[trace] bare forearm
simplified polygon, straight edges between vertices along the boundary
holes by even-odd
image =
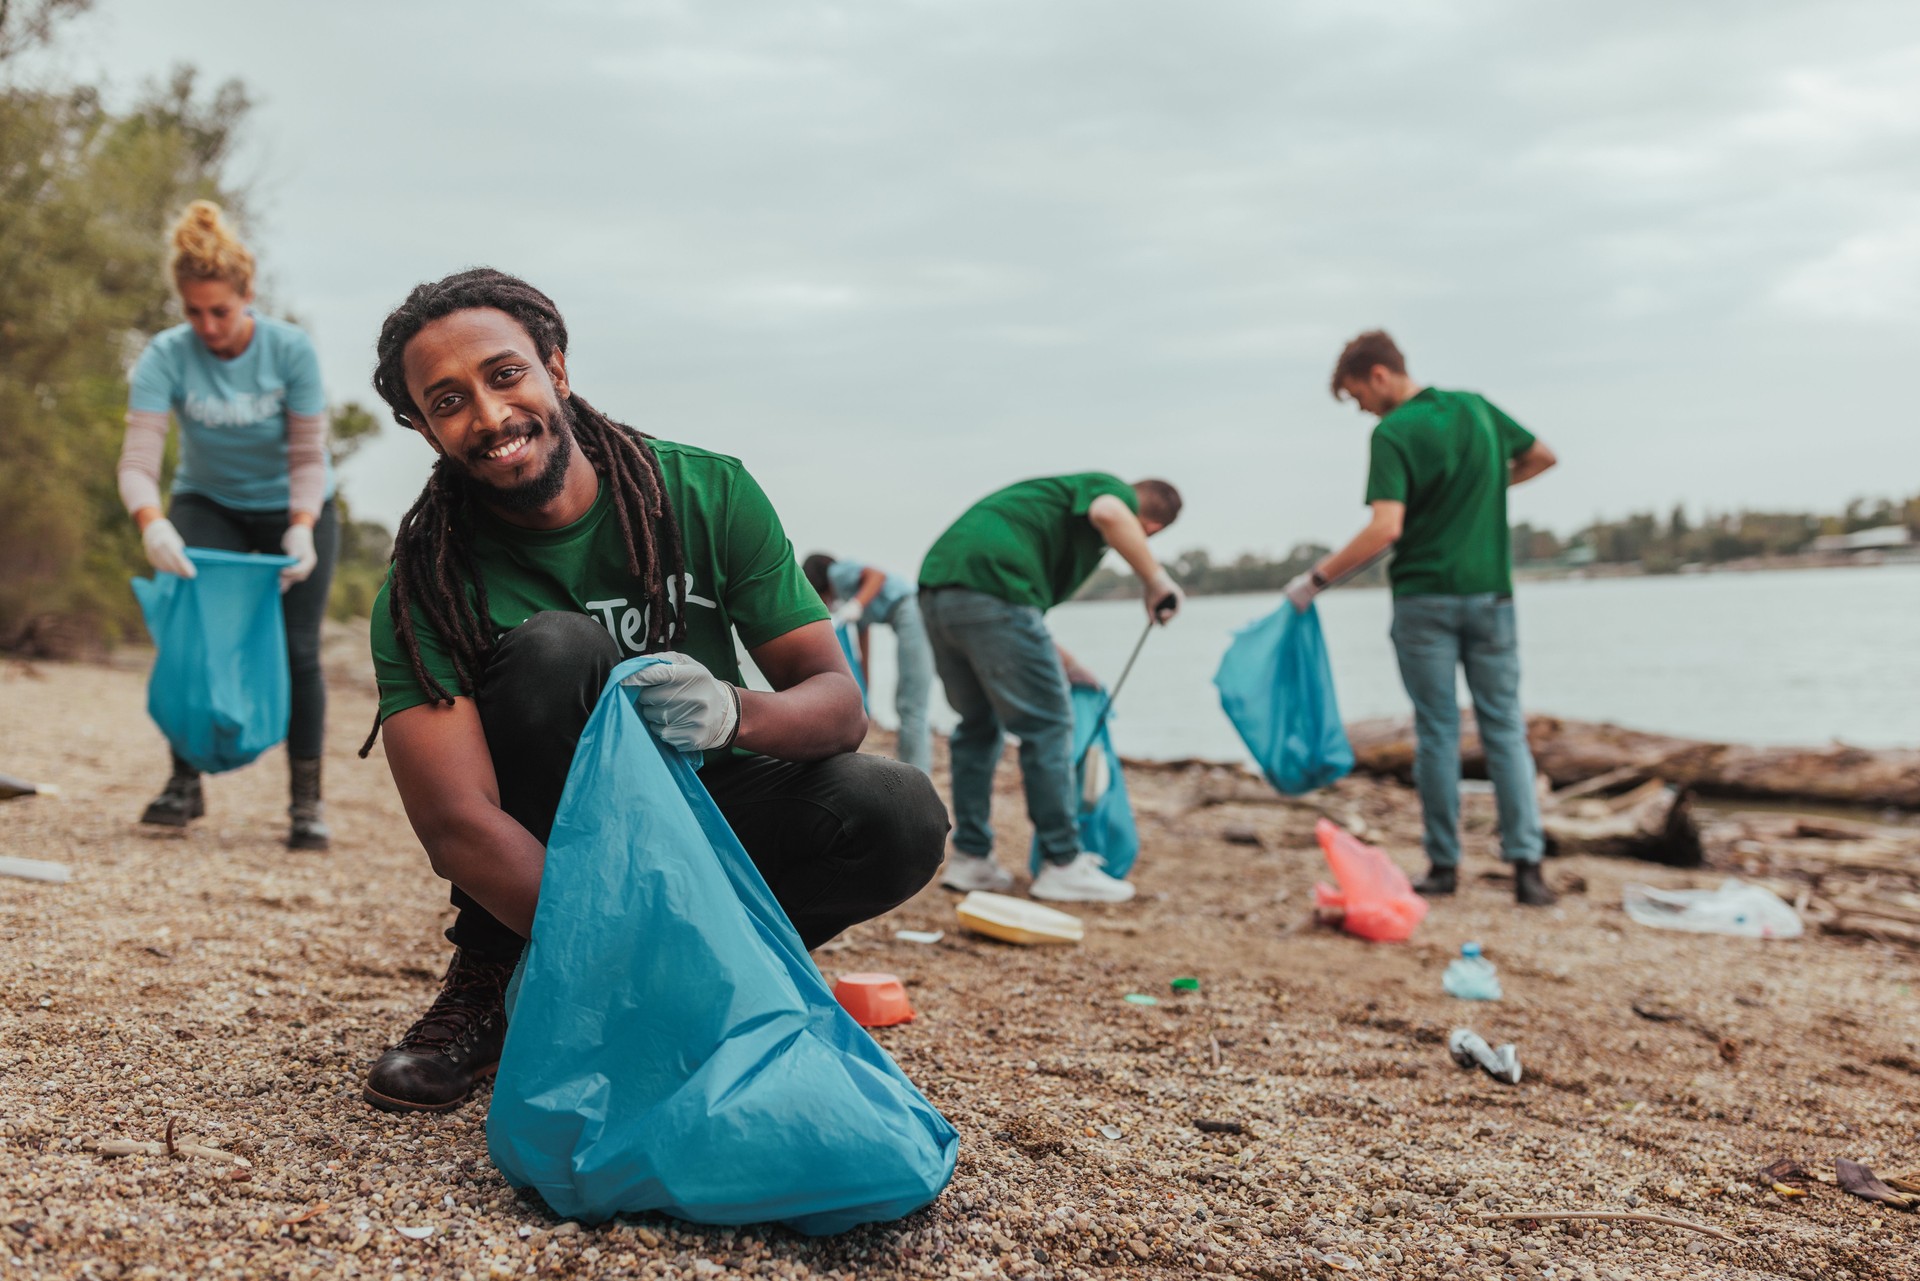
[[[740,727],[734,743],[741,748],[774,758],[795,761],[818,760],[858,749],[868,727],[856,683],[844,672],[821,672],[777,693],[740,690]]]
[[[414,826],[439,876],[452,882],[508,927],[523,937],[530,935],[544,864],[545,848],[528,830],[501,809],[485,808],[469,814],[415,822]]]
[[[1143,584],[1148,583],[1163,570],[1153,555],[1145,532],[1137,520],[1113,520],[1100,526],[1100,532],[1107,543],[1128,565]]]
[[[1390,547],[1397,539],[1397,531],[1379,524],[1369,524],[1344,547],[1320,562],[1317,568],[1322,577],[1330,583],[1335,582],[1365,565]]]

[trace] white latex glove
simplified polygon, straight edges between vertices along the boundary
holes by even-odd
[[[1176,616],[1184,602],[1184,592],[1163,568],[1148,581],[1144,593],[1144,606],[1153,620],[1164,625]]]
[[[296,564],[283,569],[280,574],[280,589],[283,593],[309,577],[317,565],[317,559],[312,526],[303,523],[289,524],[283,536],[282,549],[285,554],[296,559]]]
[[[184,540],[175,527],[168,519],[161,517],[150,522],[142,534],[144,549],[150,563],[156,570],[188,579],[197,577],[197,569],[187,556]]]
[[[652,656],[665,662],[645,668],[624,680],[623,684],[638,687],[637,707],[644,720],[663,742],[682,751],[710,751],[730,747],[738,730],[740,716],[738,688],[719,678],[693,657],[678,652],[662,652]]]
[[[864,606],[856,599],[849,599],[838,604],[832,611],[832,621],[837,627],[858,626],[862,621],[864,614]]]
[[[1304,613],[1324,588],[1316,579],[1316,571],[1311,569],[1290,580],[1284,590],[1285,596],[1298,612]]]

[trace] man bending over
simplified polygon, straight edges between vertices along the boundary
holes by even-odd
[[[1129,485],[1113,475],[1096,472],[1028,480],[1005,487],[975,503],[934,542],[919,572],[920,601],[946,697],[961,719],[950,740],[955,850],[941,884],[961,891],[1007,889],[1013,876],[992,859],[991,803],[993,776],[1007,732],[1020,739],[1020,765],[1027,808],[1044,861],[1029,890],[1034,897],[1062,901],[1123,902],[1134,897],[1134,885],[1107,875],[1101,857],[1079,847],[1070,684],[1099,684],[1053,641],[1042,615],[1080,588],[1111,546],[1129,564],[1141,583],[1149,616],[1161,624],[1172,619],[1184,596],[1153,556],[1146,541],[1178,518],[1182,499],[1172,485],[1156,479]]]
[[[383,1110],[449,1111],[496,1067],[505,1033],[502,993],[532,924],[548,838],[575,747],[612,667],[635,654],[660,653],[671,661],[642,672],[637,709],[667,745],[706,755],[700,777],[809,949],[905,900],[930,880],[940,861],[947,817],[926,776],[905,764],[853,753],[867,728],[858,689],[769,500],[738,460],[645,436],[599,413],[570,387],[566,327],[552,300],[520,279],[482,268],[418,287],[382,325],[374,384],[401,424],[417,432],[439,456],[426,489],[400,524],[388,579],[375,604],[372,637],[388,763],[412,825],[438,874],[452,883],[454,954],[439,998],[369,1072],[363,1096]],[[774,692],[744,690],[732,640],[736,632]]]

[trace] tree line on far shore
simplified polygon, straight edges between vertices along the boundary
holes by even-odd
[[[1512,526],[1513,563],[1520,570],[1573,572],[1591,566],[1653,574],[1674,573],[1690,566],[1712,566],[1760,558],[1797,556],[1812,551],[1818,537],[1900,526],[1920,543],[1920,494],[1902,501],[1891,499],[1854,500],[1839,514],[1746,511],[1704,514],[1696,523],[1677,505],[1665,520],[1650,511],[1611,521],[1598,520],[1565,538],[1523,522]],[[1170,572],[1190,595],[1214,595],[1275,591],[1329,553],[1330,547],[1302,542],[1277,559],[1250,552],[1218,562],[1203,550],[1186,551],[1167,564]],[[1102,567],[1080,592],[1077,599],[1130,598],[1139,591],[1130,572]],[[1352,579],[1353,586],[1379,586],[1387,581],[1384,561]]]

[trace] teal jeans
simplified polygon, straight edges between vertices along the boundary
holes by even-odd
[[[961,718],[950,739],[954,847],[965,855],[989,856],[994,848],[990,814],[994,772],[1008,732],[1020,740],[1019,760],[1027,808],[1043,858],[1052,863],[1069,863],[1080,853],[1072,749],[1072,712],[1066,675],[1040,611],[966,588],[922,589],[919,600],[938,673],[949,703]]]
[[[1395,598],[1391,633],[1403,682],[1414,706],[1416,741],[1414,776],[1422,807],[1425,850],[1434,866],[1452,868],[1460,862],[1459,816],[1460,724],[1456,692],[1456,671],[1464,668],[1496,798],[1503,858],[1512,863],[1536,862],[1542,857],[1543,842],[1534,788],[1535,773],[1519,695],[1519,664],[1513,597],[1489,593],[1464,596],[1424,595]]]
[[[897,602],[888,617],[887,624],[895,633],[897,658],[896,712],[899,719],[897,758],[930,775],[932,761],[929,711],[934,662],[925,624],[916,598],[908,597]]]

